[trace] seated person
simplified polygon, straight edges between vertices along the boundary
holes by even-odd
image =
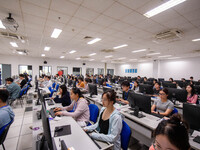
[[[153,85],[156,85],[154,84],[158,82],[157,79],[154,79],[153,81]]]
[[[24,75],[22,74],[20,74],[19,77],[21,81],[20,83],[17,84],[21,87],[21,90],[27,82]]]
[[[122,84],[123,95],[122,93],[122,98],[118,98],[115,100],[120,101],[126,104],[129,104],[128,97],[129,92],[130,88],[130,83],[127,81],[123,81],[125,82],[122,82],[121,86]]]
[[[118,110],[117,111],[113,105],[114,105],[116,98],[116,93],[113,91],[115,90],[108,90],[102,94],[102,100],[103,106],[99,114],[99,116],[97,122],[93,125],[86,127],[83,129],[87,132],[90,132],[97,129],[98,133],[93,132],[91,135],[92,138],[98,140],[109,142],[114,144],[114,150],[120,150],[121,148],[121,141],[120,136],[121,138],[122,122],[122,118]]]
[[[187,85],[186,89],[187,93],[187,101],[188,103],[192,103],[196,104],[198,97],[197,93],[196,95],[195,93],[194,86],[192,85]]]
[[[171,101],[167,99],[168,95],[168,90],[165,88],[161,90],[160,89],[159,96],[161,98],[155,101],[154,102],[154,103],[151,108],[151,112],[154,113],[159,114],[165,116],[169,116],[173,110],[174,109],[174,105]]]
[[[88,83],[91,81],[87,78],[85,78],[84,83],[86,92],[87,90],[88,92]]]
[[[88,101],[86,100],[82,97],[80,89],[76,88],[72,88],[70,92],[70,97],[73,102],[68,106],[60,108],[55,108],[54,111],[59,111],[61,112],[56,112],[55,115],[59,115],[70,116],[74,118],[81,127],[82,127],[86,126],[88,121],[89,121],[90,115],[88,104]],[[73,112],[68,112],[68,111],[72,111]],[[61,110],[63,111],[60,111]]]
[[[160,85],[161,86],[162,85],[158,82],[156,82],[154,86],[153,91],[154,92],[153,96],[159,96],[159,93],[161,89]]]
[[[189,128],[187,123],[181,119],[181,116],[177,114],[175,114],[171,116],[170,119],[161,121],[158,125],[153,134],[154,138],[155,138],[153,143],[149,150],[171,150],[190,150],[191,148],[190,146],[188,132]]]
[[[21,89],[19,85],[18,86],[15,82],[14,83],[12,78],[11,78],[7,78],[6,81],[6,87],[9,93],[9,98],[11,101],[17,99],[19,96]]]
[[[183,89],[177,84],[179,83],[177,83],[174,81],[171,83],[176,84],[176,88],[179,89]]]
[[[182,82],[186,82],[185,78],[182,78],[181,80]]]
[[[144,77],[144,82],[147,82],[147,77]]]
[[[56,97],[52,99],[56,102],[54,103],[62,103],[62,105],[63,107],[68,106],[71,104],[71,101],[69,93],[67,90],[67,89],[66,85],[61,85],[59,88],[59,92],[58,92]],[[59,99],[59,94],[61,96]]]
[[[46,76],[46,80],[47,82],[46,87],[48,87],[48,88],[52,86],[52,84],[53,84],[51,80],[51,76]]]
[[[190,81],[193,81],[193,76],[191,76],[190,79]]]
[[[81,78],[80,76],[78,79],[78,84],[76,85],[78,89],[79,88],[84,88],[85,86],[83,80],[82,76]]]
[[[5,89],[1,89],[0,92],[0,128],[1,128],[6,125],[12,120],[13,120],[15,116],[13,112],[11,107],[8,105],[7,106],[7,101],[9,96],[9,92]]]
[[[139,82],[138,81],[134,81],[133,91],[137,93],[138,91],[139,93]]]

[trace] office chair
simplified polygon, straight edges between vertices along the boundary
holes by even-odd
[[[53,90],[54,89],[56,85],[55,81],[52,85]]]
[[[131,129],[130,128],[125,121],[122,120],[122,124],[121,139],[121,147],[123,150],[127,150],[128,148],[129,143],[131,135]]]
[[[56,90],[57,92],[59,88],[59,84],[57,84],[56,86]]]
[[[99,110],[98,106],[94,104],[90,104],[89,106],[90,114],[90,121],[93,121],[91,122],[96,123],[99,112]]]
[[[0,144],[1,146],[2,144],[3,150],[5,150],[5,148],[4,144],[3,144],[5,140],[9,129],[11,124],[13,123],[13,120],[11,120],[11,121],[0,129]]]
[[[178,111],[175,107],[174,109],[171,113],[171,115],[179,113],[178,112]]]

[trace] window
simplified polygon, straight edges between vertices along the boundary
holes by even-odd
[[[107,69],[107,74],[114,75],[114,69]]]
[[[60,76],[60,74],[67,75],[68,73],[68,67],[61,66],[57,66],[57,72]]]
[[[42,76],[42,74],[48,75],[48,76],[52,75],[52,67],[50,66],[39,66],[39,76]]]
[[[73,75],[81,75],[82,73],[82,68],[74,67],[73,68]]]
[[[103,74],[104,74],[104,68],[98,68],[98,75]]]
[[[32,65],[19,65],[19,74],[30,74],[28,75],[32,76]]]
[[[89,76],[94,75],[94,68],[86,68],[86,74],[91,75]]]

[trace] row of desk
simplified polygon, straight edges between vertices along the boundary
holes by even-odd
[[[146,146],[150,146],[152,144],[153,140],[153,132],[156,128],[158,124],[163,120],[159,118],[146,113],[142,112],[146,117],[140,118],[134,116],[130,114],[131,111],[129,105],[125,105],[123,106],[119,104],[114,104],[115,108],[123,115],[124,120],[129,126],[132,130],[132,137],[138,140],[142,143],[146,145]],[[102,108],[101,95],[93,96],[92,98],[87,94],[85,94],[84,97],[92,103],[96,104],[100,109]],[[198,135],[200,135],[200,132],[196,131],[195,131],[192,136],[191,135],[189,141],[190,143],[192,148],[199,150],[200,150],[200,144],[193,141],[194,137]],[[154,100],[156,100],[155,98]]]

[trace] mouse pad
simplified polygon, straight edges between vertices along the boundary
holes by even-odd
[[[70,135],[71,133],[71,126],[69,125],[66,125],[62,126],[58,126],[63,128],[63,130],[56,132],[54,132],[54,137],[57,137],[66,135]],[[57,128],[56,126],[55,128]]]

